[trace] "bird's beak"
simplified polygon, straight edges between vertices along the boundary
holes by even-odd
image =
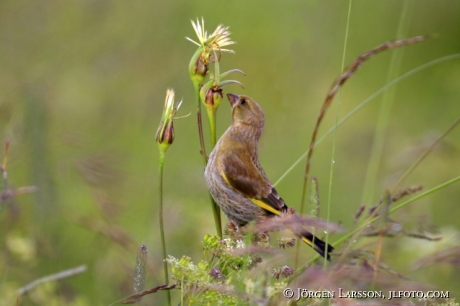
[[[232,107],[233,108],[239,99],[239,96],[234,94],[228,93],[227,96],[228,100],[229,100]]]

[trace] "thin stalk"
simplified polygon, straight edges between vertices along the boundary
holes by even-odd
[[[336,247],[347,240],[355,240],[361,232],[367,228],[371,224],[377,221],[379,218],[377,215],[380,205],[362,224],[342,237],[337,240],[332,246]],[[431,194],[448,186],[460,181],[460,175],[454,178],[430,189],[398,205],[396,205],[389,210],[389,215],[395,212],[413,202]],[[318,260],[321,255],[317,254],[306,264],[301,267],[302,268],[297,269],[295,274],[286,280],[287,282],[291,279],[301,274],[305,269],[307,267]],[[342,251],[342,258],[348,250],[348,248]]]
[[[374,93],[362,102],[343,118],[338,124],[340,126],[370,102],[376,97],[391,87],[412,75],[431,67],[441,63],[453,60],[460,59],[460,53],[454,53],[431,61],[417,67],[409,71],[388,83]],[[361,226],[357,226],[346,235],[334,242],[332,246],[336,247],[345,241],[351,238],[353,239],[370,224],[374,222],[378,219],[376,216],[379,209],[378,207],[374,212]],[[446,182],[400,204],[395,206],[389,211],[389,215],[392,213],[414,201],[419,199],[460,180],[460,176]],[[278,184],[286,176],[309,154],[310,149],[303,153],[297,160],[278,180],[274,185]],[[459,119],[457,119],[440,138],[440,139],[444,137],[446,133],[450,132],[458,123]],[[320,138],[317,143],[321,143],[326,137],[334,131],[334,128],[332,128]],[[315,255],[304,267],[316,262],[320,257],[320,255]],[[305,268],[301,268],[296,270],[296,274],[290,278],[292,278],[301,273]],[[406,177],[407,173],[397,182],[399,183]],[[344,254],[348,251],[346,249],[341,252]],[[412,170],[413,166],[407,171]],[[419,163],[418,159],[415,164]],[[395,185],[392,189],[397,187]],[[356,234],[356,236],[351,237]]]
[[[341,89],[339,89],[338,94],[336,107],[336,111],[335,116],[336,114],[334,129],[334,133],[332,145],[330,168],[329,185],[327,206],[326,211],[326,221],[330,221],[330,213],[331,207],[330,209],[332,198],[332,191],[333,179],[335,160],[335,154],[337,138],[337,133],[339,122],[339,114],[341,102]],[[341,67],[341,73],[343,73],[345,66],[345,61],[347,46],[351,12],[352,0],[350,0],[349,3],[346,28],[344,42],[343,53]],[[329,234],[327,234],[325,238],[326,246],[328,245]],[[323,266],[326,267],[327,263],[327,257],[324,257]]]
[[[391,214],[396,211],[404,207],[413,202],[439,190],[459,181],[460,181],[460,176],[458,176],[429,190],[414,197],[400,204],[396,205],[392,208],[389,210],[389,214]]]
[[[159,218],[160,232],[162,247],[163,263],[165,282],[167,285],[169,282],[168,266],[166,260],[167,257],[166,244],[164,229],[163,208],[163,171],[164,167],[165,151],[160,149],[159,166]],[[169,290],[166,291],[167,295],[168,305],[171,306],[171,296]]]
[[[211,142],[212,148],[214,148],[216,144],[217,140],[216,135],[216,110],[215,108],[209,109],[210,108],[207,109],[211,135]],[[221,217],[220,208],[215,202],[211,195],[210,194],[210,198],[212,202],[213,213],[216,226],[216,231],[218,236],[222,238],[222,224]]]
[[[210,129],[211,133],[211,144],[213,149],[216,144],[217,140],[216,139],[216,108],[212,107],[213,108],[207,108],[207,112],[208,116]]]
[[[331,154],[331,158],[328,189],[328,197],[326,213],[326,220],[329,221],[330,217],[330,207],[332,195],[332,186],[334,170],[335,158],[336,141],[337,137],[337,132],[339,124],[339,118],[338,118],[340,107],[341,102],[340,97],[340,86],[338,92],[338,101],[336,105],[336,111],[335,124],[333,128],[333,137]],[[343,74],[345,65],[345,59],[349,28],[351,11],[352,1],[353,0],[349,0],[349,5],[348,9],[346,29],[345,33],[343,53],[341,67],[341,74]],[[300,210],[300,214],[303,214],[307,186],[309,167],[309,162],[307,159],[307,167],[304,176],[304,181],[301,204]],[[300,248],[298,243],[296,249],[295,264],[295,268],[297,267]],[[314,136],[309,151],[313,151],[314,140],[316,136]],[[327,266],[327,257],[324,257],[323,267]],[[329,235],[325,236],[326,247],[328,244],[328,239]]]
[[[394,206],[390,209],[388,215],[390,215],[395,212],[411,203],[437,191],[450,185],[460,181],[460,175],[435,187],[409,199],[404,202]],[[333,244],[336,246],[351,238],[354,240],[357,237],[353,235],[358,235],[369,225],[377,221],[380,217],[376,216],[379,208],[377,208],[371,216],[369,216],[367,220],[357,228],[339,239]],[[343,252],[344,254],[346,250]]]
[[[384,204],[377,207],[377,208],[368,218],[361,226],[352,231],[347,235],[338,240],[335,244],[340,243],[349,238],[355,234],[355,236],[351,238],[353,240],[359,235],[362,230],[372,223],[379,219],[383,220],[381,225],[383,226],[388,220],[389,215],[394,212],[404,207],[414,201],[419,199],[460,180],[460,177],[457,177],[442,184],[410,199],[390,209],[391,199],[391,195],[394,191],[397,185],[396,184],[393,188],[386,191],[386,199]],[[424,159],[434,146],[436,144],[456,126],[460,122],[460,118],[457,118],[454,122],[430,147],[409,169],[398,182],[399,183]],[[380,213],[381,217],[376,216],[383,205],[384,211]],[[341,253],[346,254],[347,249]]]
[[[201,149],[201,154],[203,157],[205,167],[207,163],[207,157],[205,147],[203,132],[202,120],[201,111],[201,104],[200,91],[199,84],[194,83],[195,94],[196,98],[197,108],[197,119],[199,136]],[[219,237],[222,237],[222,227],[220,209],[218,205],[215,202],[210,193],[209,196],[213,213],[214,220],[215,222],[216,232]],[[209,118],[212,141],[212,147],[214,147],[216,142],[216,127],[215,118],[213,121],[214,127],[212,127],[211,120],[211,116],[208,116]]]
[[[391,110],[393,106],[396,87],[394,87],[384,92],[378,113],[377,124],[374,132],[373,143],[370,157],[367,168],[362,196],[361,203],[372,203],[374,200],[374,195],[377,183],[381,161],[382,161],[383,150],[385,142],[387,129],[390,118]],[[398,49],[391,54],[391,58],[387,75],[387,82],[396,77],[399,73],[405,48]],[[405,0],[399,20],[399,26],[396,34],[398,38],[404,36],[410,22],[410,18],[407,18],[410,8],[410,1]]]
[[[443,134],[438,137],[431,145],[414,163],[403,175],[391,189],[391,194],[395,192],[397,187],[405,180],[410,173],[412,173],[415,168],[420,164],[439,142],[457,126],[460,122],[460,117],[458,117],[446,130]]]
[[[181,285],[181,300],[180,305],[183,306],[184,304],[184,290],[183,285]],[[181,282],[181,284],[185,284],[184,283],[184,277],[182,277]]]
[[[433,60],[417,67],[409,71],[397,78],[388,83],[367,98],[357,106],[343,118],[339,122],[338,126],[340,126],[353,116],[365,106],[371,102],[376,97],[384,92],[389,88],[393,86],[412,75],[426,69],[441,63],[452,60],[459,59],[460,57],[460,53],[455,53],[450,55]],[[310,149],[307,149],[281,176],[273,185],[276,187],[300,162],[304,161],[305,157],[309,154]],[[328,135],[334,131],[334,127],[331,127],[316,143],[317,145],[323,142]]]
[[[363,193],[361,203],[372,203],[376,187],[383,154],[383,150],[386,138],[386,134],[391,112],[395,98],[396,86],[384,92],[381,103],[377,120],[377,125],[374,134],[374,139],[371,151],[371,154],[367,168],[364,184]],[[387,82],[398,75],[401,67],[404,51],[404,49],[399,49],[392,53],[389,67],[387,75]],[[403,37],[407,29],[411,19],[407,16],[409,13],[411,1],[405,0],[403,6],[399,20],[397,33],[397,37]],[[381,222],[385,222],[388,217],[388,210],[391,203],[391,195],[388,190],[385,195],[386,202],[382,205],[384,210],[381,220]],[[374,268],[376,268],[380,260],[380,254],[383,242],[382,237],[383,233],[381,233],[375,256],[375,261]],[[377,269],[375,269],[373,279],[371,285],[375,287],[375,282],[377,275]]]
[[[200,145],[200,154],[201,154],[203,158],[204,163],[205,167],[207,163],[207,158],[204,140],[203,131],[202,121],[201,110],[201,106],[200,91],[199,84],[198,84],[194,82],[194,87],[196,100],[197,110],[197,118],[198,130]]]
[[[222,238],[222,230],[220,212],[220,208],[215,202],[211,195],[212,194],[209,194],[210,200],[212,204],[214,220],[215,222],[217,235]]]
[[[32,282],[21,288],[17,291],[18,297],[28,292],[33,289],[37,286],[41,284],[46,282],[55,281],[70,277],[84,272],[88,269],[86,265],[82,265],[77,267],[61,271],[57,273],[45,276],[35,280]],[[19,301],[19,297],[18,298]]]
[[[317,121],[313,131],[310,143],[310,148],[308,152],[304,176],[304,180],[302,192],[302,198],[300,212],[302,213],[305,202],[307,186],[307,183],[311,166],[312,154],[313,153],[320,126],[324,118],[329,107],[338,91],[343,85],[362,65],[366,61],[370,58],[386,50],[397,48],[407,45],[414,44],[422,41],[426,38],[422,36],[411,37],[411,38],[388,42],[382,44],[358,56],[348,67],[342,75],[334,81],[326,96],[317,119]]]

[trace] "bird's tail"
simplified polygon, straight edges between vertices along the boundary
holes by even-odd
[[[306,243],[309,245],[317,252],[322,256],[327,258],[328,261],[331,261],[330,254],[334,249],[331,245],[327,244],[323,241],[312,234],[312,233],[306,231],[301,233],[301,239]]]

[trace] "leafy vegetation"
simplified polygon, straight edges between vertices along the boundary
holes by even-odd
[[[7,145],[3,166],[4,184],[0,205],[1,231],[0,305],[107,305],[124,301],[133,293],[133,278],[138,277],[134,292],[150,291],[136,302],[142,305],[167,304],[165,290],[170,291],[173,304],[274,304],[287,303],[281,292],[286,288],[302,288],[364,290],[448,290],[451,300],[411,300],[415,303],[456,305],[460,286],[458,278],[458,193],[459,133],[453,126],[460,114],[458,103],[460,4],[449,1],[355,1],[350,3],[301,1],[275,3],[238,1],[226,4],[158,1],[140,4],[119,1],[29,2],[19,0],[0,3],[0,64],[0,132]],[[300,211],[306,154],[322,102],[334,77],[340,74],[341,57],[345,63],[385,41],[418,35],[437,36],[419,44],[379,55],[357,72],[339,94],[340,109],[332,106],[321,127],[310,170],[319,188],[309,193],[313,199],[304,222],[317,229],[317,234],[327,227],[328,241],[338,247],[331,264],[319,263],[309,248],[301,245],[297,261],[293,237],[279,231],[280,224],[257,225],[241,230],[228,223],[222,240],[203,180],[203,159],[196,130],[197,91],[186,77],[193,49],[183,37],[193,35],[189,20],[203,15],[210,28],[221,23],[231,26],[235,55],[224,54],[218,71],[213,63],[222,56],[218,49],[211,50],[209,89],[226,79],[215,80],[224,66],[241,68],[247,76],[236,76],[246,88],[225,87],[254,97],[264,108],[267,124],[260,145],[261,163],[276,185],[285,202]],[[158,152],[154,136],[162,111],[165,88],[175,87],[177,97],[183,100],[178,117],[193,111],[193,115],[175,122],[175,140],[165,159],[163,181],[163,221],[171,282],[165,284],[158,218]],[[213,124],[203,124],[203,137],[207,152],[229,123],[228,107],[223,102]],[[344,118],[334,137],[320,138],[324,133]],[[327,303],[331,300],[312,298],[299,303]],[[345,29],[348,33],[346,54],[342,53]],[[136,254],[143,243],[146,247],[135,265]]]

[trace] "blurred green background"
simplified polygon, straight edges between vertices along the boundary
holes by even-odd
[[[246,88],[228,87],[224,91],[249,95],[261,104],[266,113],[266,127],[260,145],[260,159],[268,176],[275,181],[306,151],[319,110],[331,83],[340,74],[349,2],[345,1],[123,1],[119,0],[45,1],[4,0],[0,2],[0,140],[11,139],[8,167],[9,187],[36,185],[39,192],[19,196],[3,203],[0,213],[1,268],[0,305],[13,305],[16,290],[35,279],[83,264],[87,265],[88,271],[53,285],[41,286],[21,299],[21,305],[107,305],[131,293],[133,269],[138,246],[143,243],[149,248],[149,267],[146,287],[163,284],[158,225],[158,151],[155,138],[167,88],[174,88],[178,99],[184,100],[178,115],[193,113],[190,117],[175,122],[176,140],[167,153],[165,169],[165,210],[168,253],[177,257],[187,253],[196,263],[202,256],[201,241],[204,235],[215,231],[204,179],[197,134],[193,88],[188,76],[187,65],[196,48],[185,37],[196,38],[189,20],[204,17],[208,33],[221,23],[230,27],[236,55],[224,54],[220,69],[242,69],[247,76],[236,76]],[[456,59],[433,66],[399,83],[393,93],[392,106],[376,183],[365,204],[375,205],[385,189],[392,185],[434,139],[460,115],[460,60]],[[402,21],[404,37],[436,34],[438,38],[403,48],[402,62],[397,67],[399,75],[432,60],[460,52],[460,1],[388,0],[371,1],[359,0],[352,3],[346,54],[346,64],[362,53],[386,41],[395,39]],[[410,205],[392,217],[413,230],[421,224],[436,226],[443,238],[439,243],[399,238],[385,239],[382,260],[398,271],[420,282],[434,285],[459,297],[459,269],[443,264],[414,272],[410,264],[414,260],[452,245],[458,245],[460,191],[457,183]],[[382,100],[380,95],[338,130],[332,191],[330,220],[350,228],[356,211],[362,203],[367,169],[374,132]],[[455,129],[401,186],[423,185],[427,190],[460,174],[460,129]],[[370,59],[346,85],[341,93],[339,119],[386,83],[393,50]],[[332,137],[316,148],[311,173],[318,177],[323,205],[321,215],[326,213]],[[303,161],[276,186],[288,205],[299,208],[305,162]],[[229,105],[224,101],[218,113],[218,136],[224,132],[230,121]],[[320,129],[321,135],[335,123],[335,102]],[[144,305],[163,305],[165,293],[144,298]],[[374,239],[368,238],[362,244],[373,244]],[[206,140],[210,136],[205,122]],[[330,237],[333,242],[340,233]]]

